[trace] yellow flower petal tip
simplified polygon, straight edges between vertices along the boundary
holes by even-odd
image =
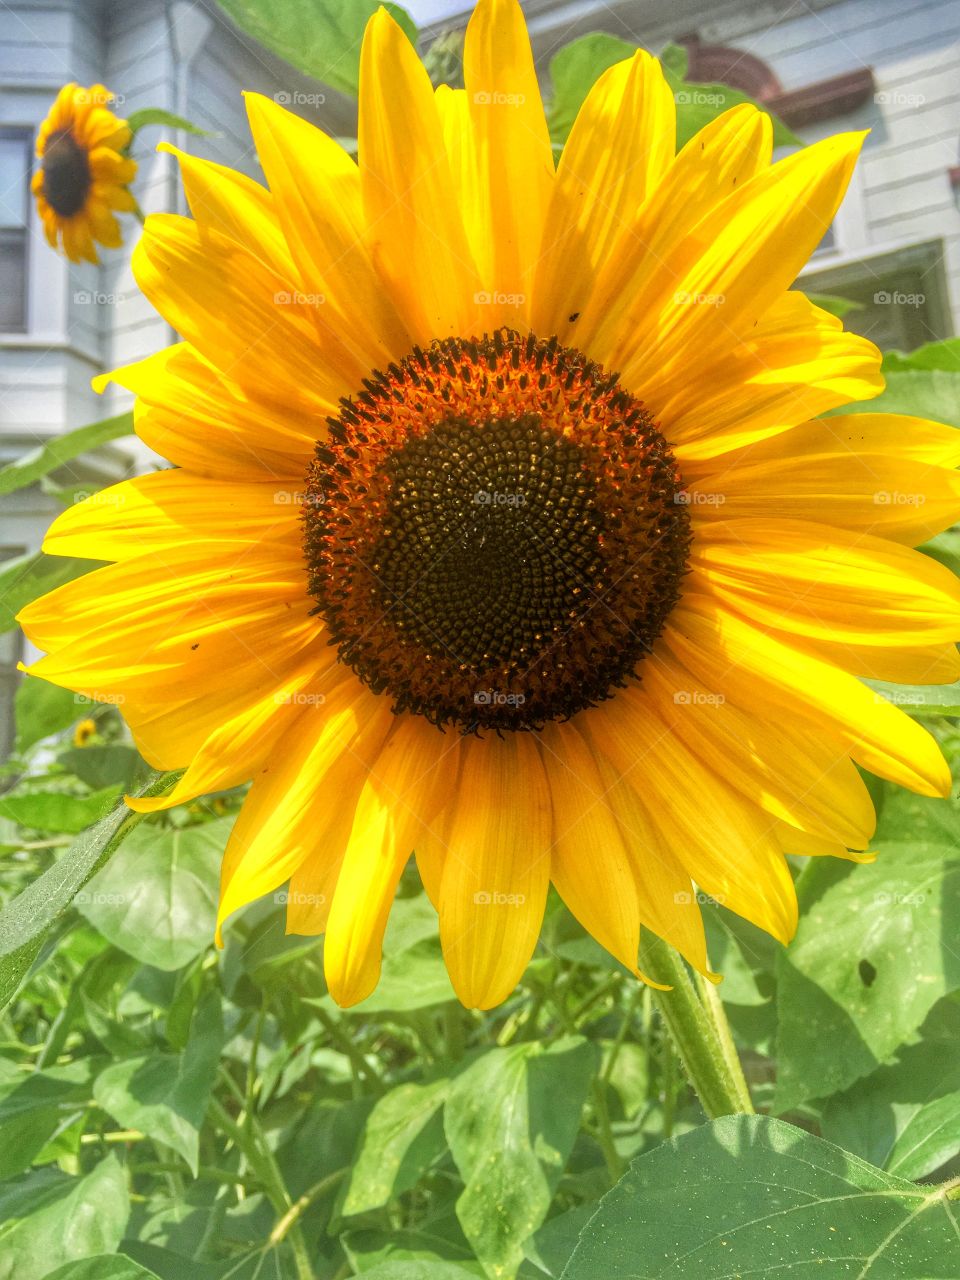
[[[224,855],[216,935],[247,902],[284,891],[288,930],[325,937],[328,989],[347,1008],[375,989],[390,907],[413,848],[437,910],[443,956],[460,1000],[482,1010],[510,998],[536,949],[552,883],[573,917],[644,983],[669,989],[633,966],[642,929],[667,940],[709,982],[702,894],[788,943],[798,915],[788,855],[870,858],[876,815],[857,766],[926,794],[949,794],[947,768],[931,734],[864,684],[867,679],[915,684],[956,679],[960,594],[944,568],[912,549],[960,519],[957,432],[914,418],[832,411],[880,392],[879,352],[791,287],[840,205],[864,132],[815,144],[773,164],[770,121],[752,106],[727,111],[676,153],[676,106],[657,63],[643,53],[609,70],[591,89],[556,165],[522,12],[516,0],[481,0],[467,27],[463,90],[436,93],[403,30],[383,7],[369,20],[361,57],[358,161],[314,127],[255,93],[246,98],[266,185],[177,151],[193,216],[151,215],[132,259],[141,288],[183,341],[132,366],[97,376],[135,393],[137,433],[173,467],[128,481],[58,517],[48,548],[108,563],[22,610],[24,629],[45,657],[23,670],[118,706],[142,754],[159,768],[185,770],[171,796],[126,799],[141,814],[251,783]],[[97,166],[118,210],[131,177],[126,131],[101,99],[83,104],[67,85],[40,139],[71,136],[70,164]],[[94,224],[60,225],[42,172],[33,182],[48,239],[78,257],[92,252]],[[877,501],[908,486],[923,502]]]
[[[136,174],[136,164],[127,153],[131,134],[125,122],[110,111],[111,94],[101,84],[86,88],[73,83],[64,86],[38,131],[36,149],[39,165],[30,183],[38,214],[51,247],[59,248],[69,260],[98,262],[94,244],[113,249],[121,245],[121,229],[112,211],[129,210],[135,207],[129,188]]]

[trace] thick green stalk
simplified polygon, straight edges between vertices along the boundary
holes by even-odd
[[[686,1073],[708,1117],[712,1119],[731,1114],[753,1113],[754,1109],[721,1002],[713,990],[702,1000],[678,952],[648,932],[643,939],[642,963],[646,973],[658,981],[670,984],[671,989],[666,991],[653,990],[653,996],[673,1040]]]

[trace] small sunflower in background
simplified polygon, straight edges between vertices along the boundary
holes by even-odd
[[[137,172],[137,163],[125,153],[131,139],[130,127],[108,108],[114,96],[100,83],[86,89],[72,82],[64,86],[38,132],[36,151],[40,164],[32,179],[31,186],[48,243],[55,249],[60,246],[71,262],[98,262],[95,242],[107,248],[119,248],[122,242],[121,229],[114,212],[135,212],[138,207],[129,187]]]
[[[876,814],[856,764],[930,797],[949,794],[950,772],[933,736],[861,680],[945,683],[959,678],[960,585],[946,568],[912,549],[960,516],[960,433],[948,426],[885,413],[817,416],[881,392],[880,352],[791,287],[840,206],[864,135],[830,137],[772,165],[771,119],[750,105],[734,106],[677,152],[675,100],[657,61],[642,51],[609,69],[591,90],[556,166],[523,18],[516,0],[481,0],[465,35],[465,90],[434,90],[406,35],[383,8],[370,22],[362,50],[358,164],[334,140],[265,97],[246,97],[253,135],[269,189],[221,166],[179,155],[192,217],[151,216],[133,260],[139,286],[184,341],[109,376],[137,395],[137,432],[177,468],[130,480],[64,512],[47,535],[46,552],[113,561],[25,608],[20,621],[44,656],[31,671],[89,697],[117,696],[142,753],[157,768],[187,770],[169,796],[129,801],[148,813],[253,780],[224,856],[220,920],[289,880],[287,929],[326,935],[323,960],[331,994],[344,1006],[368,996],[379,976],[384,925],[411,849],[437,912],[445,960],[462,1002],[485,1009],[508,997],[536,946],[550,882],[585,928],[634,974],[643,927],[709,974],[700,892],[787,942],[798,918],[788,854],[867,858]],[[908,505],[888,501],[893,490],[921,495]]]
[[[87,746],[92,739],[97,735],[97,726],[95,721],[91,718],[85,718],[76,725],[73,735],[73,743],[74,747],[81,748]]]

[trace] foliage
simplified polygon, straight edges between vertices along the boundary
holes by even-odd
[[[282,892],[238,916],[219,954],[210,942],[218,860],[243,795],[241,789],[156,816],[112,814],[79,842],[17,809],[2,824],[10,905],[1,919],[9,1002],[0,1031],[0,1276],[175,1280],[257,1276],[453,1280],[482,1276],[578,1280],[647,1274],[665,1257],[696,1256],[699,1275],[768,1270],[803,1255],[837,1276],[843,1259],[871,1257],[906,1280],[954,1276],[960,1268],[950,1177],[958,1169],[960,968],[949,942],[960,923],[955,804],[919,799],[884,785],[875,865],[813,862],[800,873],[801,928],[787,951],[715,906],[707,906],[711,953],[726,975],[725,1004],[758,1106],[784,1118],[740,1117],[706,1123],[650,998],[551,900],[542,944],[519,989],[502,1009],[470,1014],[452,999],[433,915],[411,869],[402,881],[387,935],[384,981],[371,1001],[341,1012],[324,992],[321,940],[284,935]],[[133,769],[117,708],[41,698],[28,680],[19,710],[53,730],[41,740],[22,722],[7,802],[54,795],[99,803],[148,770]],[[926,719],[956,762],[960,732],[925,708]],[[93,715],[97,730],[85,747],[71,747],[74,722]],[[757,1217],[755,1186],[762,1183],[770,1213]],[[686,1200],[696,1181],[696,1213]]]
[[[300,72],[343,93],[355,96],[358,92],[360,47],[367,22],[380,6],[379,0],[287,0],[281,5],[265,4],[260,0],[216,0],[220,7],[238,27]],[[399,5],[389,2],[384,5],[403,27],[414,44],[417,38],[416,27],[409,15]]]

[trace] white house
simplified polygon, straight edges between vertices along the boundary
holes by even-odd
[[[535,51],[546,84],[552,53],[575,36],[600,29],[657,51],[670,40],[687,45],[691,79],[731,83],[770,104],[807,141],[844,129],[871,129],[851,192],[803,281],[814,291],[851,297],[865,305],[847,321],[885,347],[910,348],[960,330],[960,0],[588,0],[525,0]],[[300,75],[237,32],[209,0],[10,0],[0,8],[0,466],[45,439],[124,408],[123,392],[101,399],[89,389],[92,374],[147,354],[175,336],[137,293],[129,268],[129,246],[138,230],[128,219],[128,249],[105,254],[102,267],[73,266],[50,251],[39,229],[28,191],[35,130],[63,82],[104,83],[118,95],[124,115],[150,105],[184,115],[213,136],[172,139],[194,152],[258,175],[240,96],[244,87],[287,98],[335,134],[355,133],[354,103]],[[0,500],[0,559],[35,549],[59,504],[37,486]],[[151,150],[162,135],[155,127],[139,135],[136,193],[145,211],[182,208],[174,161]],[[71,465],[63,483],[103,484],[148,463],[146,452],[114,445]],[[428,40],[444,28],[464,26],[468,7],[457,0],[416,0],[408,5]],[[12,683],[19,641],[9,632],[0,644],[0,717]]]

